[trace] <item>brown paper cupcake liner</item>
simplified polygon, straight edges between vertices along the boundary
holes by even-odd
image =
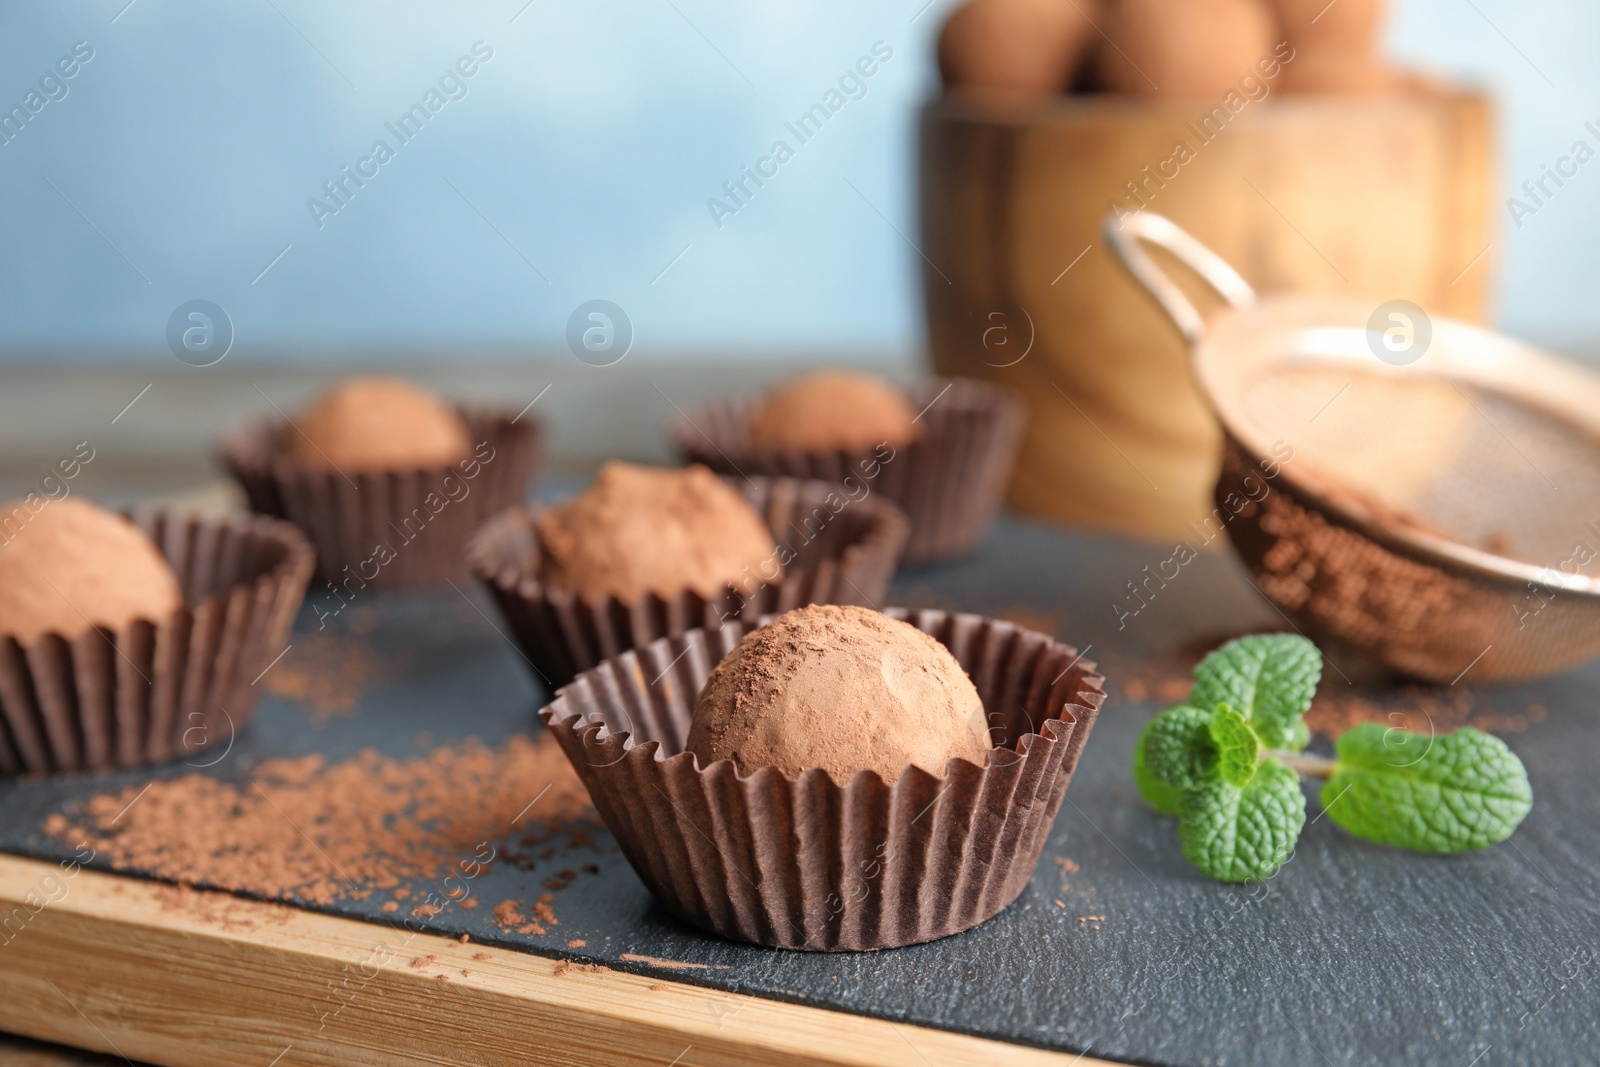
[[[7,775],[126,768],[214,749],[221,754],[249,720],[260,692],[254,680],[283,650],[313,567],[313,550],[298,530],[283,522],[248,515],[223,520],[138,511],[129,517],[162,551],[178,577],[186,606],[163,620],[136,620],[117,631],[96,628],[71,638],[49,633],[25,644],[10,636],[0,636],[0,772]]]
[[[988,711],[996,746],[986,768],[952,758],[942,779],[911,766],[892,784],[867,771],[842,786],[818,769],[791,780],[769,766],[744,779],[726,759],[703,769],[684,748],[694,702],[710,671],[749,629],[740,622],[661,639],[582,674],[541,712],[631,865],[667,909],[689,923],[730,939],[792,949],[833,951],[887,948],[931,940],[975,927],[1007,907],[1028,884],[1102,701],[1104,679],[1072,647],[1008,623],[965,614],[891,609],[887,614],[905,619],[944,643],[969,673]]]
[[[752,411],[761,400],[758,396],[729,397],[688,408],[670,429],[677,447],[691,460],[724,474],[784,476],[864,485],[903,509],[911,523],[911,536],[904,553],[905,563],[922,563],[958,557],[975,551],[982,543],[1000,505],[1025,422],[1025,405],[1003,389],[970,379],[937,379],[909,390],[925,430],[916,441],[894,450],[786,452],[751,445],[746,431]]]
[[[461,409],[476,449],[473,456],[457,464],[419,470],[339,473],[301,467],[285,457],[279,444],[293,429],[281,420],[246,426],[224,437],[220,450],[222,461],[246,492],[252,511],[291,521],[307,535],[316,550],[316,577],[353,592],[370,586],[381,589],[428,587],[468,576],[464,549],[472,534],[492,516],[527,497],[536,470],[542,434],[537,420],[484,410]]]
[[[473,540],[468,553],[475,573],[491,593],[532,667],[553,690],[607,659],[662,637],[679,636],[696,627],[716,627],[733,618],[754,624],[760,617],[813,603],[875,606],[883,601],[908,533],[906,519],[897,508],[870,494],[851,501],[836,484],[807,480],[755,477],[725,479],[764,517],[780,550],[794,553],[779,580],[742,593],[730,586],[720,595],[709,598],[689,589],[667,599],[653,593],[628,603],[611,597],[596,602],[543,584],[537,574],[538,547],[534,513],[519,505],[494,518]]]

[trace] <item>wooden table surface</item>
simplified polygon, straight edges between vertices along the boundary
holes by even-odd
[[[194,1039],[217,1022],[212,1009],[190,1014],[177,988],[147,981],[181,959],[194,991],[235,980],[241,952],[289,953],[301,969],[311,960],[337,974],[367,957],[372,932],[365,924],[280,908],[294,920],[270,948],[206,917],[216,913],[198,901],[178,925],[147,883],[84,871],[70,907],[53,907],[31,926],[23,949],[0,950],[0,970],[13,994],[0,999],[0,1025],[105,1053],[0,1033],[0,1063],[26,1065],[134,1063],[265,1064],[254,1037]],[[96,450],[73,490],[106,503],[162,499],[207,509],[235,507],[239,499],[218,476],[211,448],[219,432],[280,405],[288,411],[348,369],[347,365],[239,359],[199,371],[163,359],[83,370],[55,365],[0,370],[0,500],[28,492],[81,440]],[[676,1063],[919,1063],[1096,1063],[925,1030],[719,993],[658,977],[647,982],[625,975],[581,972],[553,980],[554,960],[527,957],[507,960],[494,980],[485,972],[464,1032],[443,1037],[450,1056],[469,1046],[484,1014],[569,1034],[617,1020],[585,1014],[593,1002],[626,1009],[619,1046],[595,1055],[594,1063],[622,1062],[615,1050],[626,1045],[641,1064]],[[396,370],[454,397],[520,405],[536,397],[551,440],[545,473],[584,472],[611,455],[647,462],[672,462],[663,427],[677,406],[739,388],[756,388],[810,365],[795,357],[741,366],[632,363],[626,375],[561,359],[534,364],[514,353],[472,363],[424,352]],[[0,909],[16,908],[49,865],[0,855]],[[413,970],[399,966],[373,982],[372,997],[400,996],[419,979]],[[314,1060],[294,1056],[287,1040],[283,1062],[351,1062],[363,1041],[348,1048],[329,1042]],[[902,360],[869,357],[869,370],[904,377],[910,372]],[[199,944],[219,953],[216,972],[194,971]],[[164,1019],[153,1035],[139,1016]],[[120,987],[125,996],[107,1006],[107,990]],[[444,952],[461,948],[455,940],[440,940]],[[236,910],[237,898],[216,895]]]
[[[40,911],[0,954],[0,1028],[166,1064],[328,1064],[349,1062],[516,1063],[547,1054],[551,1062],[665,1064],[1093,1064],[1093,1058],[1157,1064],[1349,1064],[1403,1060],[1442,1065],[1581,1062],[1600,1003],[1593,946],[1600,943],[1600,827],[1593,818],[1592,767],[1600,758],[1594,698],[1600,667],[1521,687],[1404,687],[1346,661],[1329,668],[1322,694],[1371,716],[1420,707],[1502,731],[1530,768],[1535,809],[1512,841],[1470,857],[1420,857],[1353,840],[1323,819],[1309,826],[1291,864],[1266,887],[1224,887],[1201,878],[1181,860],[1173,826],[1138,803],[1126,771],[1134,737],[1196,655],[1228,635],[1284,625],[1225,552],[1203,552],[1122,627],[1117,609],[1128,583],[1172,549],[1007,521],[981,558],[897,578],[897,601],[1005,615],[1061,634],[1103,665],[1110,694],[1037,875],[1023,898],[991,922],[960,937],[889,953],[791,956],[709,940],[652,912],[642,887],[619,858],[562,913],[656,956],[706,962],[708,971],[675,972],[617,962],[614,949],[591,948],[584,958],[610,970],[561,968],[564,943],[527,938],[470,979],[440,983],[402,961],[363,976],[359,1010],[317,1027],[317,992],[369,958],[375,928],[357,905],[333,915],[257,902],[272,922],[230,923],[207,907],[175,907],[155,884],[86,869],[67,898]],[[460,603],[437,648],[416,648],[429,671],[466,671],[483,684],[499,729],[526,728],[527,703],[539,699],[520,664],[481,618]],[[331,725],[316,745],[353,745],[418,728],[431,709],[414,672],[374,695],[372,714]],[[9,851],[48,855],[35,829],[46,812],[96,786],[55,781],[0,791],[0,830]],[[265,705],[245,740],[263,757],[303,748],[304,713]],[[41,860],[0,855],[0,906],[10,913],[39,881]],[[418,954],[446,959],[465,948],[451,935],[494,936],[492,928],[443,925],[420,936]],[[441,616],[433,603],[396,601],[392,643],[428,643],[410,615]],[[1111,918],[1090,936],[1072,919],[1080,906]],[[1070,854],[1074,884],[1053,867]],[[84,430],[63,419],[63,439]]]

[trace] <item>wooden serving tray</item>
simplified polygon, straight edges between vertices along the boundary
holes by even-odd
[[[491,907],[502,898],[531,903],[572,859],[567,854],[496,865],[474,888],[485,906],[422,917],[403,935],[375,897],[301,906],[177,889],[128,871],[80,870],[58,902],[31,909],[28,895],[70,850],[43,830],[46,820],[103,793],[197,772],[243,783],[259,760],[318,752],[335,763],[368,746],[412,756],[470,735],[494,744],[539,730],[534,713],[545,697],[476,588],[374,597],[360,633],[346,614],[321,632],[309,608],[280,667],[362,659],[371,667],[342,714],[270,691],[226,760],[205,771],[184,767],[0,784],[0,887],[0,926],[21,907],[29,914],[0,937],[0,1028],[155,1063],[268,1065],[368,1063],[797,1064],[1334,1064],[1400,1061],[1462,1067],[1493,1048],[1492,1062],[1558,1063],[1580,1058],[1600,1006],[1599,828],[1593,818],[1592,768],[1600,757],[1595,667],[1534,685],[1476,690],[1469,673],[1455,687],[1404,688],[1338,661],[1325,674],[1316,721],[1425,713],[1443,730],[1465,721],[1502,730],[1532,775],[1535,809],[1511,841],[1476,855],[1428,858],[1364,843],[1313,817],[1289,866],[1262,887],[1227,887],[1202,878],[1181,859],[1174,825],[1141,805],[1128,775],[1133,738],[1154,711],[1181,698],[1192,660],[1227,636],[1286,626],[1225,553],[1203,552],[1134,601],[1127,585],[1157,571],[1173,550],[1001,523],[984,554],[957,565],[901,574],[893,591],[897,603],[980,611],[1055,631],[1101,664],[1110,694],[1032,882],[1015,904],[976,930],[927,945],[865,954],[787,953],[728,943],[683,926],[659,909],[603,832],[582,850],[593,870],[553,895],[558,924],[525,935],[495,924]],[[329,989],[342,990],[343,1009],[329,1015]]]

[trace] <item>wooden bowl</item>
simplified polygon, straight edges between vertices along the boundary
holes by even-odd
[[[1481,94],[1410,81],[1403,92],[1379,96],[1269,96],[1205,123],[1210,103],[1153,103],[1100,94],[1028,101],[974,93],[950,93],[924,107],[920,127],[920,202],[924,289],[932,360],[939,373],[991,378],[1026,395],[1032,416],[1009,490],[1010,503],[1021,511],[1155,539],[1196,541],[1195,526],[1210,512],[1221,447],[1220,430],[1194,388],[1182,339],[1099,243],[1098,228],[1113,205],[1150,208],[1174,219],[1266,291],[1281,289],[1412,301],[1433,314],[1481,322],[1492,275],[1493,139],[1491,106]]]

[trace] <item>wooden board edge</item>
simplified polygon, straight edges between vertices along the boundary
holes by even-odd
[[[293,1067],[364,1062],[483,1065],[553,1062],[602,1065],[772,1065],[776,1067],[967,1067],[1111,1067],[1104,1061],[622,972],[386,926],[0,854],[0,1030],[175,1067]]]

